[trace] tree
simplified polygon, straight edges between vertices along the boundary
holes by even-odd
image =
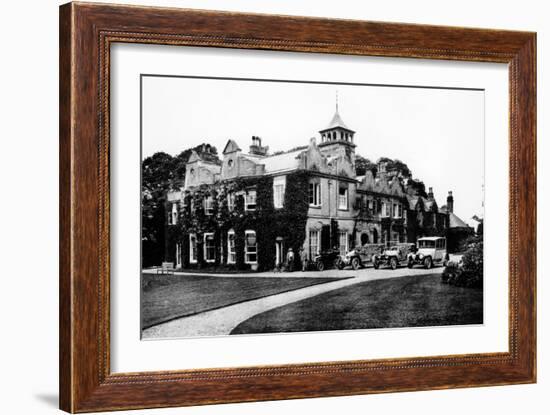
[[[397,170],[403,177],[410,177],[412,174],[406,163],[403,162],[397,159],[393,160],[388,161],[387,169],[389,171]]]
[[[421,180],[414,179],[410,178],[412,179],[409,179],[407,185],[407,189],[410,193],[424,197],[428,197],[427,196],[426,190],[424,182],[420,181]]]
[[[194,149],[205,160],[216,162],[220,162],[216,147],[206,144],[202,144],[183,151],[175,157],[163,152],[158,152],[144,159],[142,163],[142,192],[141,196],[142,214],[142,266],[146,267],[160,264],[165,257],[165,230],[166,214],[165,207],[167,191],[181,187],[185,179],[185,166]]]
[[[166,216],[164,207],[165,199],[165,194],[173,178],[173,172],[174,158],[167,153],[159,152],[143,160],[142,165],[142,191],[141,196],[142,218],[142,266],[146,267],[158,264],[161,262],[164,256],[164,250],[165,230],[164,225]]]
[[[361,176],[365,175],[367,170],[369,170],[374,174],[372,175],[376,175],[377,171],[377,165],[366,158],[358,154],[357,154],[355,158],[355,163],[356,175]]]

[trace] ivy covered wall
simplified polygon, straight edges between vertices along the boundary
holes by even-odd
[[[202,185],[185,194],[179,205],[177,224],[167,226],[167,238],[166,261],[176,262],[176,244],[180,242],[182,249],[183,267],[199,267],[226,264],[228,257],[227,234],[229,230],[235,231],[235,264],[230,266],[241,270],[249,268],[250,264],[245,264],[245,231],[250,230],[256,231],[258,271],[274,269],[276,252],[275,243],[277,237],[283,238],[285,251],[291,247],[297,253],[305,241],[305,227],[309,205],[307,200],[309,176],[306,171],[298,171],[287,175],[283,208],[275,209],[273,203],[273,178],[268,176],[248,178],[240,178],[212,185]],[[208,232],[214,232],[215,254],[215,263],[207,263],[204,258],[204,235]],[[256,208],[252,211],[245,211],[245,198],[246,190],[256,189]],[[197,237],[197,265],[189,264],[190,250],[189,237],[192,233]],[[205,199],[212,197],[212,205],[209,212],[205,212]],[[231,211],[228,204],[229,195],[234,195],[234,205]]]

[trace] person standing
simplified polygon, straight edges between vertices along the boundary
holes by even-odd
[[[308,258],[306,250],[305,251],[302,247],[300,250],[300,256],[302,268],[302,272],[306,271],[307,270],[308,262]]]
[[[292,248],[289,248],[289,249],[287,253],[287,269],[289,272],[293,272],[294,270],[294,253]]]

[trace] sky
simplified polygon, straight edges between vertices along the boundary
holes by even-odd
[[[413,177],[424,181],[426,188],[432,187],[439,207],[445,204],[448,191],[453,190],[455,213],[466,221],[474,215],[482,216],[484,160],[484,90],[458,90],[427,88],[410,88],[402,86],[360,85],[268,81],[143,76],[142,83],[142,156],[146,157],[160,151],[175,155],[184,150],[205,142],[216,146],[220,154],[228,139],[234,139],[244,151],[248,149],[252,136],[260,136],[263,144],[273,152],[308,144],[310,137],[316,137],[319,143],[319,131],[327,126],[334,115],[337,95],[340,116],[350,129],[355,130],[356,153],[374,161],[383,156],[404,161],[413,172]]]

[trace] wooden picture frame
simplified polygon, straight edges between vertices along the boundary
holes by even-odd
[[[536,381],[536,33],[343,20],[98,4],[70,3],[60,7],[60,405],[61,409],[70,412],[83,412],[329,396],[527,383]],[[109,77],[110,45],[118,42],[269,50],[504,63],[509,65],[510,144],[509,233],[509,352],[413,358],[293,364],[276,366],[135,373],[110,373],[109,299],[110,230],[109,211]]]

